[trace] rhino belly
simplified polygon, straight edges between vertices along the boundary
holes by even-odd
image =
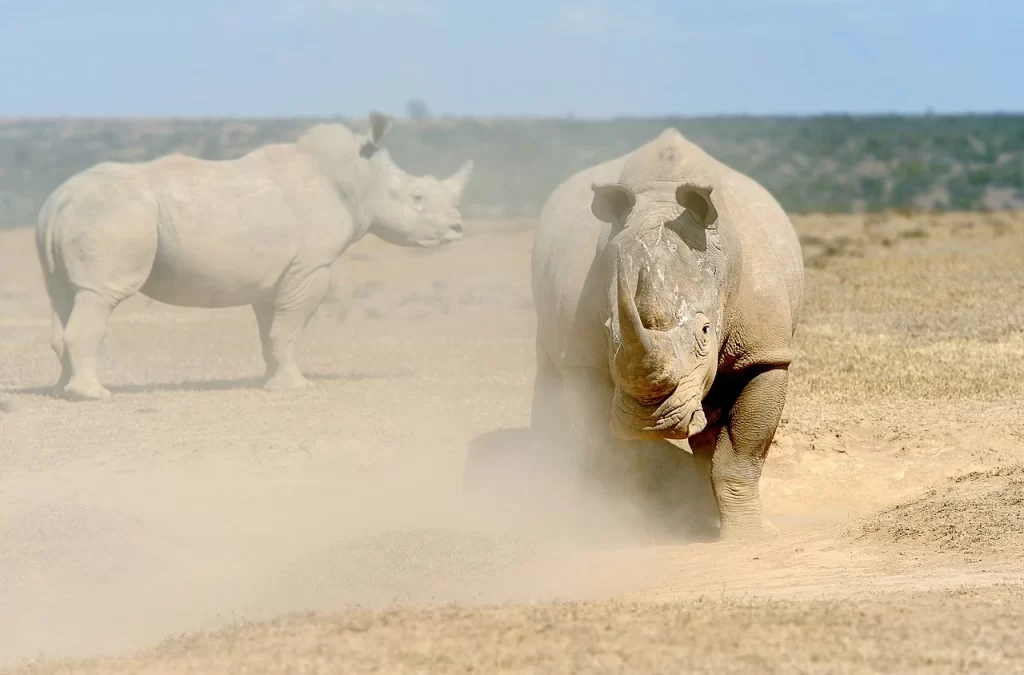
[[[155,300],[172,305],[192,307],[215,308],[231,307],[252,304],[268,298],[270,294],[268,288],[257,280],[233,277],[217,273],[213,270],[197,270],[176,268],[175,266],[154,266],[153,272],[141,290],[142,293]]]
[[[149,278],[140,292],[158,301],[179,306],[218,308],[246,305],[271,300],[289,260],[284,251],[273,252],[256,250],[249,246],[240,245],[223,251],[215,247],[189,250],[173,246],[159,247]]]

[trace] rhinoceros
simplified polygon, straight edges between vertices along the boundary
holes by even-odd
[[[677,455],[689,447],[712,526],[721,538],[740,538],[776,530],[762,512],[759,484],[761,472],[785,403],[794,332],[802,309],[804,278],[802,250],[793,226],[778,202],[757,182],[717,160],[671,127],[631,153],[579,172],[557,187],[544,205],[532,250],[532,289],[536,315],[536,371],[530,426],[537,432],[569,438],[595,453],[627,454],[672,444]]]
[[[38,253],[52,307],[53,325],[51,344],[62,366],[56,388],[69,398],[79,400],[108,399],[111,393],[97,379],[97,357],[112,310],[135,292],[171,305],[211,308],[251,305],[257,322],[266,369],[266,390],[300,389],[310,384],[297,367],[294,345],[328,290],[330,268],[348,246],[369,232],[395,244],[427,247],[457,241],[464,231],[458,203],[474,168],[470,159],[449,179],[411,175],[398,168],[380,142],[393,126],[391,117],[372,111],[366,134],[336,123],[313,124],[295,143],[268,144],[236,159],[213,161],[175,154],[140,163],[102,162],[64,181],[41,206],[36,232]]]

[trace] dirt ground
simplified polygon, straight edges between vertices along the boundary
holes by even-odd
[[[761,483],[767,512],[783,533],[754,545],[682,541],[655,527],[645,505],[575,488],[558,467],[523,461],[533,370],[533,318],[529,282],[530,223],[471,223],[465,241],[431,252],[399,249],[370,238],[355,245],[337,265],[331,293],[305,333],[299,361],[317,386],[302,392],[265,393],[254,318],[248,309],[190,310],[133,298],[114,313],[100,374],[115,396],[107,403],[70,403],[45,394],[59,367],[48,345],[49,314],[29,229],[0,233],[0,388],[8,391],[0,421],[0,665],[22,673],[433,672],[1024,672],[1024,214],[890,214],[795,217],[806,250],[807,296],[788,404]],[[466,457],[475,457],[474,490],[463,490]]]

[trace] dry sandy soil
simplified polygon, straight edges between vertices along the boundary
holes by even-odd
[[[0,232],[0,377],[9,409],[0,414],[0,665],[23,673],[422,672],[1024,672],[1024,218],[1010,214],[892,215],[796,218],[805,245],[808,293],[787,409],[762,480],[766,508],[783,533],[757,545],[684,541],[645,500],[614,499],[578,485],[553,462],[526,461],[534,325],[529,286],[530,223],[475,223],[465,241],[434,253],[397,249],[374,239],[358,243],[337,266],[331,294],[305,334],[300,361],[317,386],[304,392],[264,393],[255,321],[248,310],[188,310],[132,298],[114,314],[100,375],[115,393],[110,403],[70,403],[45,394],[59,368],[48,345],[49,315],[29,230]],[[468,456],[475,468],[468,491],[462,481]]]

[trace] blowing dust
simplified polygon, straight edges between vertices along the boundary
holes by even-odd
[[[331,460],[307,462],[301,470],[259,470],[232,459],[205,459],[188,465],[142,470],[75,469],[57,481],[26,471],[13,491],[5,491],[0,510],[0,595],[4,605],[0,614],[0,662],[7,664],[35,656],[68,657],[127,652],[173,634],[297,611],[445,603],[476,604],[602,597],[629,589],[644,579],[642,564],[594,566],[595,554],[649,543],[665,532],[644,502],[627,493],[613,494],[590,481],[549,447],[539,447],[525,430],[506,430],[483,435],[470,443],[468,460],[450,448],[422,446],[396,464],[355,473]]]

